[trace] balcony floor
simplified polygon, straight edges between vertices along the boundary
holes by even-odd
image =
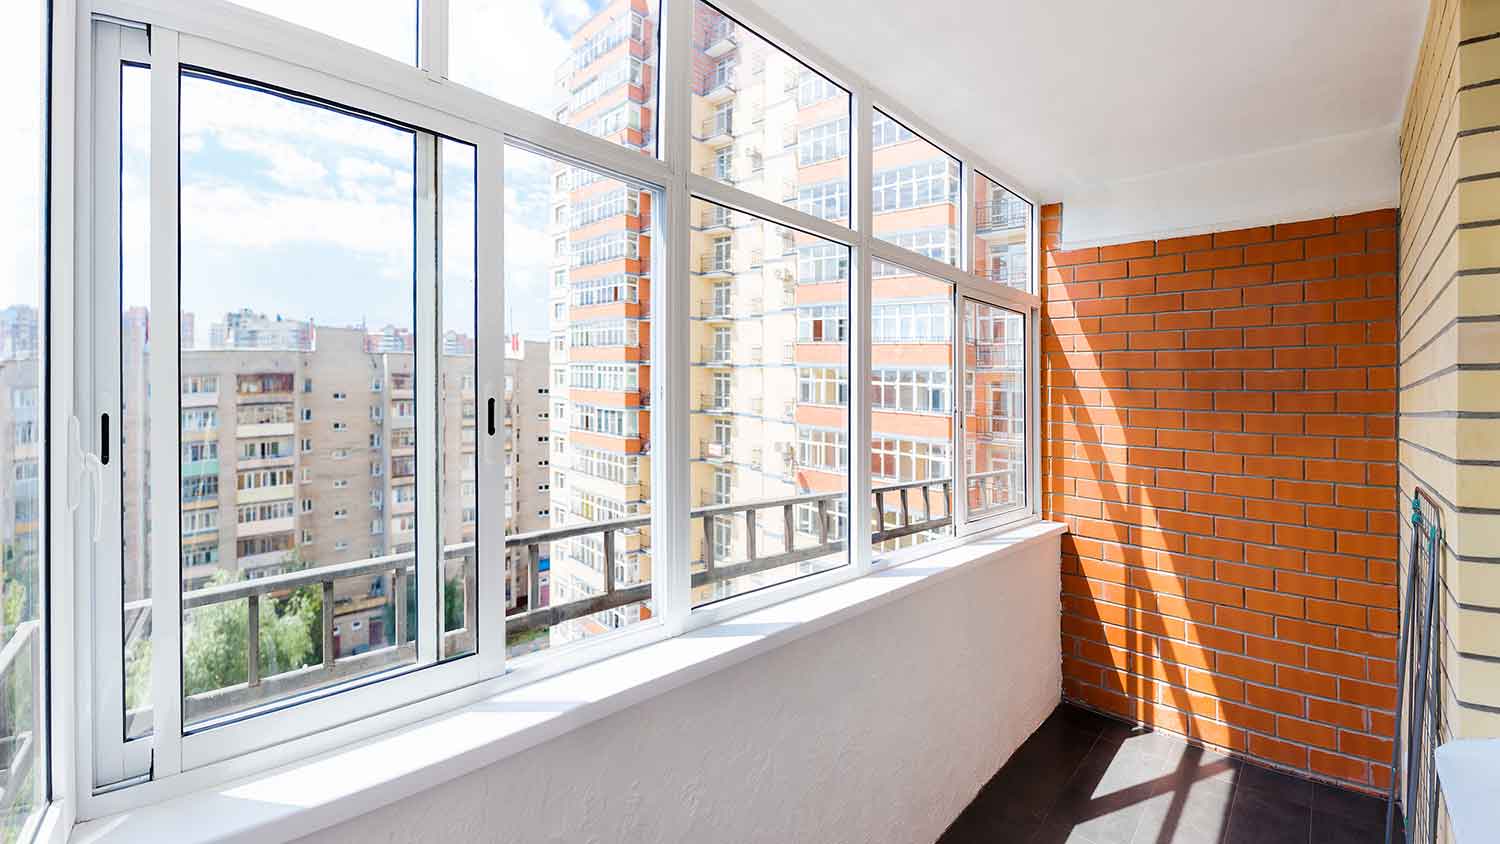
[[[1282,844],[1362,844],[1383,842],[1384,802],[1379,799],[1283,774],[1191,745],[1174,736],[1137,727],[1064,703],[1031,735],[942,836],[939,844],[1010,842],[1017,844],[1216,844]]]

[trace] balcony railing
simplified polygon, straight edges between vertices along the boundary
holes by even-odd
[[[38,739],[35,729],[39,701],[32,701],[30,723],[20,717],[25,707],[10,707],[15,701],[8,693],[6,701],[12,735],[0,737],[0,812],[9,815],[30,784],[33,804],[40,803],[42,779],[31,776]],[[42,672],[40,620],[20,622],[11,631],[8,639],[0,649],[0,689],[25,689],[39,684]]]
[[[977,232],[1013,229],[1026,225],[1030,208],[1023,202],[1003,200],[977,204],[975,219]]]
[[[721,115],[702,120],[699,138],[707,140],[733,135],[734,122],[732,116]]]
[[[706,411],[728,411],[731,405],[729,395],[711,394],[700,394],[700,409]]]
[[[727,347],[712,345],[701,347],[700,360],[706,363],[728,363],[731,358],[731,349]]]
[[[726,255],[707,255],[701,257],[699,263],[700,273],[706,274],[731,273],[733,270],[731,257]]]
[[[1024,287],[1029,283],[1029,267],[1024,263],[1019,261],[1016,265],[1000,264],[992,266],[987,275],[990,280],[1011,286]]]
[[[701,42],[701,48],[707,56],[714,58],[724,55],[736,47],[738,40],[734,23],[727,19],[720,19],[706,29]]]
[[[724,318],[730,316],[732,311],[730,301],[726,299],[700,300],[700,314],[706,318]]]
[[[704,211],[701,216],[701,227],[705,229],[728,227],[732,225],[732,213],[726,209],[715,208]]]
[[[988,344],[975,346],[975,361],[977,366],[985,368],[1020,369],[1024,364],[1024,347],[1021,343],[997,345]]]
[[[969,505],[971,511],[987,515],[1022,506],[1024,502],[1025,487],[1023,470],[1019,467],[982,472],[971,472],[966,476],[969,489]]]
[[[416,646],[407,629],[407,579],[415,575],[415,554],[408,552],[185,591],[181,601],[184,611],[244,600],[248,619],[246,642],[247,680],[242,683],[185,697],[184,716],[193,721],[219,716],[415,660]],[[650,515],[555,528],[508,536],[504,550],[525,561],[526,604],[504,620],[508,640],[571,620],[652,599],[651,582],[618,586],[614,580],[619,540],[650,528]],[[832,504],[847,494],[841,490],[739,504],[708,503],[691,511],[689,517],[704,522],[706,556],[690,579],[695,588],[844,551],[848,540],[830,538]],[[322,663],[263,677],[260,673],[260,601],[307,586],[319,587],[322,622]],[[390,598],[394,604],[394,644],[347,656],[338,656],[334,639],[335,583],[355,577],[391,576]],[[540,581],[542,549],[556,542],[591,535],[601,535],[604,584],[601,594],[541,607]],[[875,488],[877,512],[883,512],[886,498],[893,495],[899,501],[899,523],[874,531],[871,539],[876,543],[951,525],[952,480],[944,478]],[[456,561],[461,567],[465,627],[444,632],[442,654],[473,646],[477,603],[474,543],[462,543],[444,548],[444,571]],[[743,518],[749,530],[745,558],[734,562],[714,558],[712,535],[714,518]],[[763,511],[779,511],[785,545],[775,550],[757,548],[756,527]],[[809,504],[816,509],[817,545],[796,548],[796,507]],[[0,678],[12,668],[23,648],[20,628],[0,652]],[[123,609],[141,624],[152,609],[150,600],[128,602]],[[925,507],[915,521],[908,499],[919,494]],[[943,515],[932,515],[933,494],[941,494]],[[130,718],[150,720],[147,711],[135,711]],[[715,493],[705,493],[704,502],[716,502]]]

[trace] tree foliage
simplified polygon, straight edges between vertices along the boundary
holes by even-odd
[[[247,682],[248,601],[240,600],[214,604],[187,612],[184,622],[184,694],[193,695]],[[321,598],[317,586],[307,586],[280,597],[262,595],[259,606],[260,677],[266,677],[322,662],[322,617]],[[126,685],[127,708],[136,709],[149,701],[150,679],[150,641],[144,636],[131,643],[127,656]],[[231,580],[227,574],[219,574],[213,581],[214,586]]]

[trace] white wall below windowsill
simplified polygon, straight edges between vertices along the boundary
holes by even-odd
[[[948,550],[557,675],[375,739],[240,781],[80,825],[73,830],[74,842],[275,842],[315,835],[318,841],[419,840],[464,841],[601,840],[932,841],[1057,702],[1059,695],[1059,524],[1041,522],[985,535]]]

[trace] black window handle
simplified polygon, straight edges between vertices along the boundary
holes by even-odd
[[[110,417],[108,413],[103,413],[101,416],[101,438],[100,461],[102,465],[108,465],[110,460]]]
[[[496,400],[493,398],[488,398],[488,435],[494,436],[496,432],[496,423],[495,418]]]

